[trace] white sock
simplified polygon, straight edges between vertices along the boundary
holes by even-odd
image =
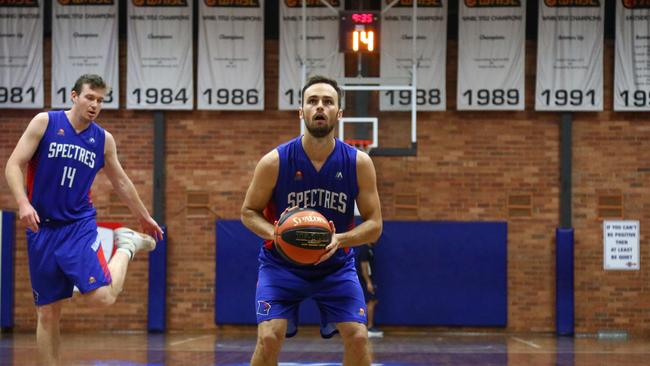
[[[129,256],[129,260],[132,260],[133,258],[133,252],[130,250],[126,248],[118,248],[117,251],[122,251],[128,255]]]

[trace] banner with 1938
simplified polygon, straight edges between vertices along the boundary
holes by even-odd
[[[101,76],[110,88],[104,99],[103,105],[105,109],[119,109],[118,32],[118,7],[117,0],[104,0],[101,5],[96,5],[98,1],[88,0],[77,0],[73,2],[65,0],[58,0],[52,2],[52,70],[51,103],[52,108],[69,108],[72,104],[70,98],[71,89],[78,77],[84,74],[97,74]]]
[[[650,1],[645,2],[625,0],[616,0],[616,39],[615,56],[614,111],[650,111]]]
[[[251,0],[234,5],[235,2],[222,2],[214,0],[200,1],[199,16],[200,21],[199,25],[198,84],[197,109],[216,110],[264,110],[264,0]]]
[[[416,99],[417,109],[425,111],[441,111],[446,109],[446,90],[445,86],[447,38],[447,22],[448,0],[419,0],[417,12],[417,31],[415,60],[417,67],[416,88],[417,86]],[[382,17],[381,56],[380,62],[381,76],[385,83],[393,85],[406,85],[411,83],[413,56],[413,0],[399,0],[394,6],[384,13]],[[380,109],[388,111],[406,111],[411,109],[411,90],[385,90],[380,93]],[[384,8],[394,2],[391,0],[383,0]]]
[[[526,1],[514,0],[503,2],[480,2],[472,0],[459,1],[458,73],[457,110],[524,110],[525,104],[524,82],[525,46],[526,29],[525,24]]]
[[[0,1],[0,108],[42,108],[44,91],[43,78],[43,2],[38,0],[26,0],[22,1]]]
[[[540,0],[539,5],[538,45],[537,62],[537,77],[535,99],[535,110],[550,111],[601,111],[603,107],[603,76],[604,0],[577,1]]]
[[[170,110],[181,109],[185,110],[193,108],[193,79],[192,24],[193,17],[191,0],[179,0],[167,3],[156,0],[129,0],[127,11],[128,38],[127,57],[127,109],[161,109]]]
[[[337,11],[334,11],[319,1],[308,1],[306,5],[306,50],[303,50],[303,43],[302,0],[280,0],[279,24],[280,32],[280,63],[278,105],[279,110],[296,110],[300,105],[302,64],[305,63],[307,77],[317,74],[324,75],[334,78],[344,77],[344,57],[339,51],[339,30],[338,26],[339,18],[338,11],[342,9],[343,0],[325,0]]]

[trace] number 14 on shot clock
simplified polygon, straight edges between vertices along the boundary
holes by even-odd
[[[339,52],[350,53],[375,53],[379,51],[380,23],[380,13],[373,11],[340,11],[339,33],[340,37],[339,48]]]

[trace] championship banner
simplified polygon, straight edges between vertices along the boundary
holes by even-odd
[[[127,10],[128,17],[127,76],[127,109],[189,110],[193,108],[193,91],[192,8],[193,0],[162,1],[158,0],[129,0]]]
[[[264,0],[253,0],[242,2],[238,5],[233,5],[233,1],[201,0],[199,10],[199,38],[198,69],[198,109],[213,110],[264,110]]]
[[[43,0],[0,0],[0,109],[42,108],[44,99],[43,62]]]
[[[52,77],[51,104],[52,108],[68,108],[72,106],[70,98],[71,90],[76,80],[83,74],[96,74],[101,76],[110,88],[109,92],[104,96],[103,109],[119,109],[118,32],[118,0],[103,0],[99,6],[97,0],[55,0],[52,4]]]
[[[525,41],[526,31],[525,24],[526,2],[522,0],[494,1],[462,0],[459,5],[458,70],[457,110],[525,110],[525,94],[524,90],[525,74],[524,70],[525,60]]]
[[[539,11],[537,74],[535,101],[535,109],[543,111],[603,111],[603,76],[604,0],[540,0]]]
[[[615,76],[614,99],[614,111],[650,111],[650,2],[627,0],[617,0],[616,20]]]
[[[308,0],[306,8],[307,31],[306,54],[305,59],[307,78],[313,75],[322,75],[334,78],[340,78],[344,76],[344,59],[343,54],[339,52],[339,23],[339,15],[319,1]],[[279,110],[297,110],[300,106],[302,83],[301,77],[302,73],[301,58],[303,54],[302,27],[302,0],[280,0],[280,66],[278,104]],[[344,0],[325,0],[339,12],[344,4]]]
[[[446,107],[446,65],[448,0],[419,0],[417,11],[417,28],[416,61],[417,65],[416,96],[417,109],[421,111],[444,111]],[[406,85],[411,83],[413,42],[413,9],[412,0],[399,0],[395,5],[383,14],[382,19],[381,55],[380,62],[381,78],[395,85]],[[380,93],[380,111],[407,111],[411,109],[411,90],[387,90]],[[383,0],[383,5],[385,9],[394,0]]]

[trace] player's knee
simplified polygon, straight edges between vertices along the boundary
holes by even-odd
[[[273,355],[279,353],[283,340],[282,336],[276,332],[271,331],[267,331],[259,335],[258,339],[263,353],[268,356]]]
[[[41,306],[37,308],[37,314],[39,323],[46,326],[54,324],[59,321],[61,312],[59,307],[51,305],[47,305],[45,306]]]
[[[366,347],[368,342],[368,337],[366,329],[359,328],[347,333],[344,338],[344,343],[349,347],[353,349],[362,350]]]
[[[117,298],[110,290],[108,286],[105,286],[92,291],[85,295],[92,302],[97,305],[102,306],[108,306],[112,305],[116,302]]]

